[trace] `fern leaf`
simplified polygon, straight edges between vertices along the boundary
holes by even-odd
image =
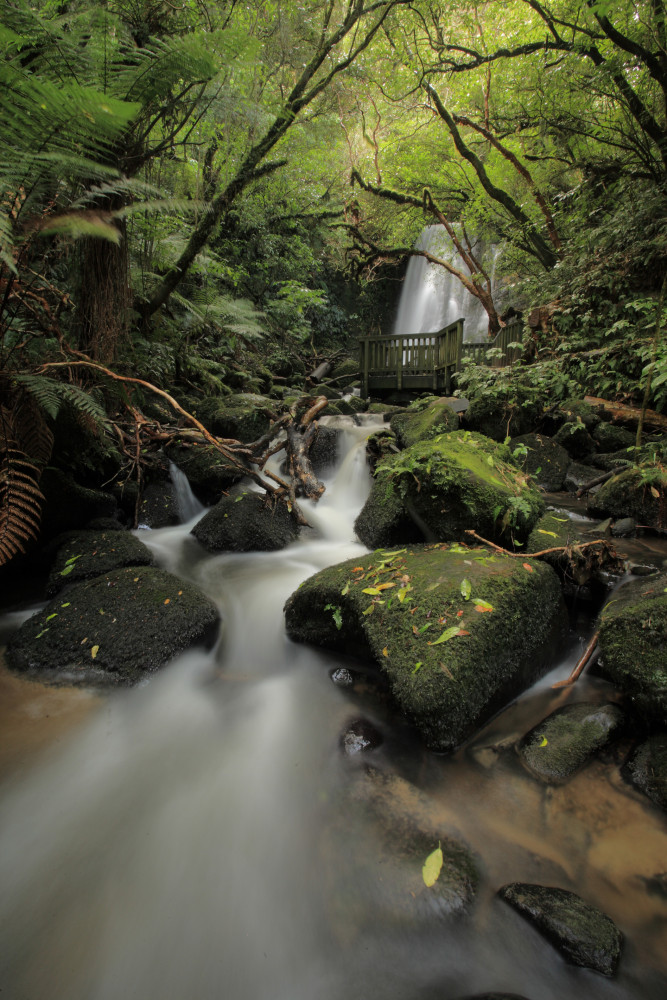
[[[0,438],[0,565],[9,561],[19,553],[26,551],[26,544],[37,539],[39,532],[43,495],[38,487],[38,483],[40,471],[16,445],[9,433],[7,425],[3,423]]]
[[[64,403],[71,405],[75,410],[88,416],[99,426],[108,429],[109,423],[105,410],[97,400],[83,389],[73,384],[60,382],[46,376],[24,375],[17,375],[14,380],[26,389],[36,400],[45,412],[55,419]]]

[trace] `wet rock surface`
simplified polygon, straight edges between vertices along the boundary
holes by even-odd
[[[222,493],[228,490],[245,476],[243,470],[226,462],[224,458],[216,448],[206,445],[188,446],[175,444],[169,446],[166,450],[168,457],[185,475],[193,492],[202,503],[209,505],[218,501]]]
[[[505,702],[538,676],[556,647],[564,612],[558,579],[551,568],[538,562],[526,569],[518,560],[456,545],[417,545],[393,552],[379,551],[326,569],[305,581],[285,606],[287,633],[294,639],[375,661],[387,677],[396,702],[414,723],[431,749],[451,750]]]
[[[376,727],[369,721],[364,719],[356,719],[347,724],[340,737],[340,746],[343,753],[348,756],[352,756],[375,749],[383,743],[383,737]]]
[[[537,433],[532,433],[513,438],[510,443],[510,450],[514,453],[515,449],[527,448],[527,454],[523,457],[519,456],[515,459],[522,469],[533,477],[538,487],[550,492],[555,492],[562,489],[566,472],[571,462],[569,452],[549,436]]]
[[[152,553],[137,537],[127,531],[116,530],[114,531],[80,531],[54,541],[55,554],[47,584],[47,597],[53,597],[66,586],[99,576],[125,566],[152,565],[154,561]]]
[[[631,468],[623,471],[603,484],[589,502],[589,511],[593,516],[619,518],[632,517],[640,524],[651,527],[665,527],[665,497],[659,484],[651,489],[651,485],[646,482],[640,469]]]
[[[133,684],[162,666],[179,653],[194,645],[211,646],[217,635],[219,615],[216,607],[198,588],[162,570],[143,566],[119,569],[76,585],[30,618],[9,639],[6,656],[9,667],[51,683],[88,684],[105,686]]]
[[[232,496],[224,497],[199,520],[192,530],[192,535],[210,552],[232,551],[237,552],[275,551],[283,548],[298,537],[299,528],[295,517],[283,503],[272,504],[264,494],[253,492],[245,492]]]
[[[562,708],[548,716],[525,736],[517,746],[518,754],[524,765],[531,773],[547,782],[559,782],[564,781],[579,770],[594,757],[598,750],[602,749],[621,728],[624,717],[620,708],[614,704],[599,705],[587,703],[580,703]]]
[[[581,459],[595,451],[595,443],[593,439],[582,422],[566,422],[559,429],[554,436],[554,441],[564,447],[573,459],[577,460]]]
[[[663,733],[652,737],[635,748],[629,756],[622,769],[622,773],[625,779],[645,794],[650,800],[663,809],[667,811],[667,734]]]
[[[586,903],[575,893],[564,889],[516,882],[505,886],[498,892],[498,896],[529,921],[572,964],[591,969],[608,976],[615,974],[621,954],[622,935],[611,919],[600,910]]]
[[[419,441],[432,439],[441,434],[459,430],[459,418],[446,400],[435,397],[392,416],[390,422],[391,431],[396,435],[400,448],[409,447]]]

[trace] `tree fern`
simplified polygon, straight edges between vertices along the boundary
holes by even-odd
[[[75,410],[89,417],[101,428],[107,430],[109,426],[109,420],[103,407],[93,396],[83,389],[71,383],[61,382],[47,376],[22,374],[15,376],[15,382],[31,394],[38,404],[52,419],[56,418],[64,403],[71,406]]]
[[[39,532],[43,496],[38,486],[41,470],[40,466],[33,461],[21,445],[20,439],[22,427],[17,435],[15,424],[21,417],[18,410],[2,406],[0,410],[0,565],[7,562],[20,552],[25,552],[27,543],[36,539]]]

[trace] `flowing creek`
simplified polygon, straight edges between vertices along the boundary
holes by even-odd
[[[544,786],[522,769],[511,744],[553,709],[570,701],[609,699],[606,683],[585,676],[569,691],[551,691],[552,682],[568,675],[588,639],[591,621],[579,617],[569,646],[555,670],[492,721],[466,746],[450,757],[428,754],[369,674],[349,688],[337,686],[330,676],[345,658],[289,643],[284,633],[282,605],[300,582],[319,569],[367,551],[354,539],[352,524],[369,488],[363,444],[370,427],[355,427],[345,424],[345,455],[318,506],[304,506],[314,529],[281,553],[210,555],[188,534],[196,518],[178,527],[138,533],[162,566],[198,584],[219,605],[225,625],[217,648],[182,655],[139,688],[94,697],[75,691],[71,730],[54,725],[53,740],[21,766],[10,758],[0,790],[0,918],[3,929],[0,988],[7,1000],[218,1000],[449,1000],[483,991],[507,991],[535,1000],[663,1000],[667,993],[667,896],[658,875],[667,869],[666,817],[619,777],[622,747],[586,767],[564,786]],[[465,841],[476,855],[482,875],[473,912],[453,920],[399,921],[381,903],[382,865],[374,860],[374,831],[354,821],[346,830],[345,792],[369,765],[396,779],[396,808],[409,807],[413,786],[428,797],[441,834]],[[517,880],[569,887],[608,913],[626,936],[619,972],[613,980],[569,965],[529,925],[494,896],[500,885]],[[385,739],[377,749],[346,756],[340,736],[354,719],[372,722]],[[363,880],[348,860],[359,853],[369,860]],[[63,700],[67,693],[34,687],[38,697]],[[3,622],[5,633],[21,620],[16,616]]]

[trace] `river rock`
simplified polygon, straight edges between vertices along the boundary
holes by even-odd
[[[409,447],[419,441],[431,440],[441,433],[459,430],[459,417],[445,400],[434,397],[427,401],[425,405],[411,406],[391,417],[390,424],[391,430],[395,434],[401,448]]]
[[[557,643],[556,639],[564,623],[564,608],[557,576],[548,565],[536,562],[526,569],[518,559],[455,545],[416,545],[394,552],[378,551],[324,570],[306,580],[289,599],[285,609],[288,634],[294,639],[375,661],[387,677],[396,702],[417,727],[430,749],[442,751],[454,749],[508,700],[540,675]]]
[[[527,451],[526,456],[516,455],[515,460],[520,467],[533,478],[538,487],[548,492],[556,492],[561,490],[567,469],[571,461],[569,454],[562,446],[546,435],[536,433],[523,435],[513,438],[510,442],[510,450],[514,453],[517,448],[521,450],[525,447]]]
[[[236,552],[275,551],[283,548],[298,537],[299,526],[294,513],[289,511],[286,504],[281,502],[273,503],[266,494],[251,491],[224,497],[199,520],[190,533],[210,552],[231,551]]]
[[[518,542],[526,538],[544,509],[544,504],[538,492],[527,485],[526,478],[513,464],[508,449],[478,434],[459,431],[438,436],[436,440],[419,442],[394,456],[388,456],[378,463],[370,495],[355,524],[355,529],[362,542],[371,549],[380,545],[397,545],[416,537],[429,541],[466,540],[465,530],[474,529],[485,538],[508,542],[513,536]]]
[[[338,450],[342,434],[340,429],[327,426],[318,422],[317,429],[309,450],[309,457],[312,469],[318,476],[335,466],[338,459]]]
[[[47,597],[53,597],[65,586],[93,578],[125,566],[153,565],[154,560],[151,552],[140,540],[128,531],[116,530],[112,531],[82,531],[70,534],[54,541],[55,554],[47,584]]]
[[[568,422],[562,425],[554,436],[554,440],[565,448],[574,460],[580,459],[595,451],[595,443],[582,422]]]
[[[526,434],[532,431],[539,420],[541,405],[533,397],[531,391],[516,383],[512,393],[512,400],[508,399],[506,394],[492,391],[484,392],[472,399],[464,417],[464,422],[466,427],[499,442],[504,441],[508,436],[514,437]]]
[[[515,994],[501,993],[494,992],[492,993],[488,993],[469,995],[465,997],[459,998],[459,1000],[526,1000],[526,998],[520,995]]]
[[[174,443],[166,449],[167,456],[185,475],[194,494],[204,505],[211,505],[218,501],[222,493],[228,490],[242,479],[245,474],[242,469],[227,462],[221,453],[213,446],[200,444],[189,445]]]
[[[579,422],[583,424],[588,431],[592,433],[593,429],[600,423],[601,419],[598,409],[583,399],[569,398],[559,405],[558,416],[565,422]]]
[[[147,485],[142,492],[139,508],[138,523],[143,527],[149,527],[153,529],[175,526],[181,521],[178,503],[173,482],[167,477],[166,472],[164,478],[155,480]]]
[[[667,727],[667,573],[663,572],[652,576],[635,579],[616,590],[601,612],[599,632],[600,656],[597,671],[624,693],[635,710],[651,724]]]
[[[568,465],[562,488],[571,493],[575,493],[582,487],[599,477],[601,471],[593,466],[577,462],[572,462]]]
[[[82,486],[62,471],[49,467],[44,470],[40,479],[39,487],[45,497],[39,541],[43,543],[66,531],[79,529],[95,518],[104,517],[115,517],[118,512],[118,506],[115,498],[107,492]]]
[[[516,882],[500,888],[498,895],[531,923],[572,964],[594,970],[608,976],[615,974],[621,953],[622,935],[610,918],[600,910],[586,903],[576,893],[560,888],[549,887]]]
[[[178,653],[194,645],[211,645],[216,638],[219,618],[215,605],[196,587],[162,570],[143,566],[119,569],[78,584],[27,620],[9,640],[6,654],[9,667],[51,683],[88,684],[108,686],[133,684],[155,671]]]
[[[627,428],[604,421],[600,421],[595,427],[592,432],[592,436],[600,452],[606,453],[620,451],[635,446],[635,435],[630,431]]]
[[[199,404],[197,415],[211,433],[219,437],[235,439],[247,443],[257,440],[269,429],[274,408],[273,401],[263,396],[250,393],[240,393],[231,396],[223,397],[209,397]]]
[[[652,737],[635,748],[630,754],[622,768],[622,773],[625,779],[643,792],[652,801],[663,809],[667,811],[667,734],[663,733]]]
[[[383,743],[383,737],[376,727],[366,719],[357,719],[348,723],[341,734],[340,741],[340,747],[345,755],[350,756],[374,750]]]
[[[606,746],[622,725],[624,716],[620,708],[613,704],[598,705],[587,703],[579,703],[561,708],[547,717],[521,740],[517,748],[521,760],[529,771],[546,782],[563,782],[579,770],[594,757],[597,751]]]
[[[653,483],[647,482],[639,468],[631,468],[621,472],[603,484],[589,502],[588,509],[593,516],[618,518],[633,517],[640,525],[652,527],[667,527],[667,497],[662,482],[658,479]]]

